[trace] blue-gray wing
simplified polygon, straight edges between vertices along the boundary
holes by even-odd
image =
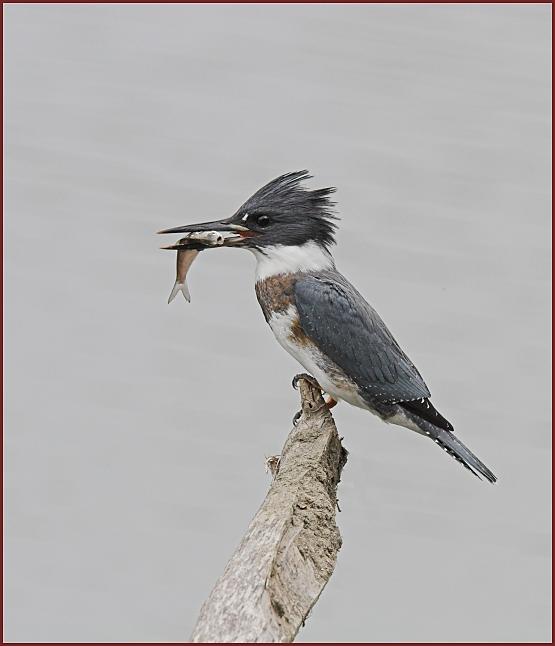
[[[429,397],[430,393],[417,369],[401,349],[379,316],[347,280],[336,274],[332,277],[323,275],[311,275],[298,280],[295,285],[295,300],[299,315],[299,322],[302,329],[321,351],[346,373],[358,386],[362,396],[370,402],[389,404]]]

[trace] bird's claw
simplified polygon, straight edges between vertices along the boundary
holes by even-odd
[[[321,391],[322,389],[320,385],[316,379],[310,375],[306,373],[301,373],[296,375],[295,375],[292,381],[292,386],[296,391],[298,387],[298,383],[302,378],[310,383],[316,388]]]
[[[302,415],[302,410],[298,410],[300,411],[297,411],[293,418],[292,422],[294,427],[296,427],[297,426]]]

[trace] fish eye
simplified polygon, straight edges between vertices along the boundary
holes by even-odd
[[[265,215],[258,215],[256,219],[256,223],[259,227],[264,228],[270,225],[270,220],[269,216]]]

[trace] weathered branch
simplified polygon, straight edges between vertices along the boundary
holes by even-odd
[[[203,607],[191,638],[195,642],[292,642],[331,576],[341,544],[341,538],[335,522],[337,503],[336,490],[347,455],[341,444],[334,422],[319,390],[309,380],[301,378],[298,382],[301,394],[302,416],[287,438],[282,453],[277,474],[263,503],[249,526],[245,535]]]

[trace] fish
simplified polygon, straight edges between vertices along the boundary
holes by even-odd
[[[179,240],[175,244],[163,247],[162,249],[177,251],[176,268],[176,279],[168,300],[168,304],[172,302],[178,293],[181,292],[187,302],[191,301],[190,293],[187,282],[187,276],[191,266],[198,256],[201,251],[207,248],[219,246],[223,245],[225,240],[230,236],[225,233],[216,231],[202,231],[200,232],[194,232]]]
[[[193,262],[195,261],[201,250],[199,249],[186,247],[177,251],[176,272],[176,280],[168,299],[168,304],[172,302],[177,294],[181,292],[188,303],[191,301],[190,294],[186,279],[189,270]]]

